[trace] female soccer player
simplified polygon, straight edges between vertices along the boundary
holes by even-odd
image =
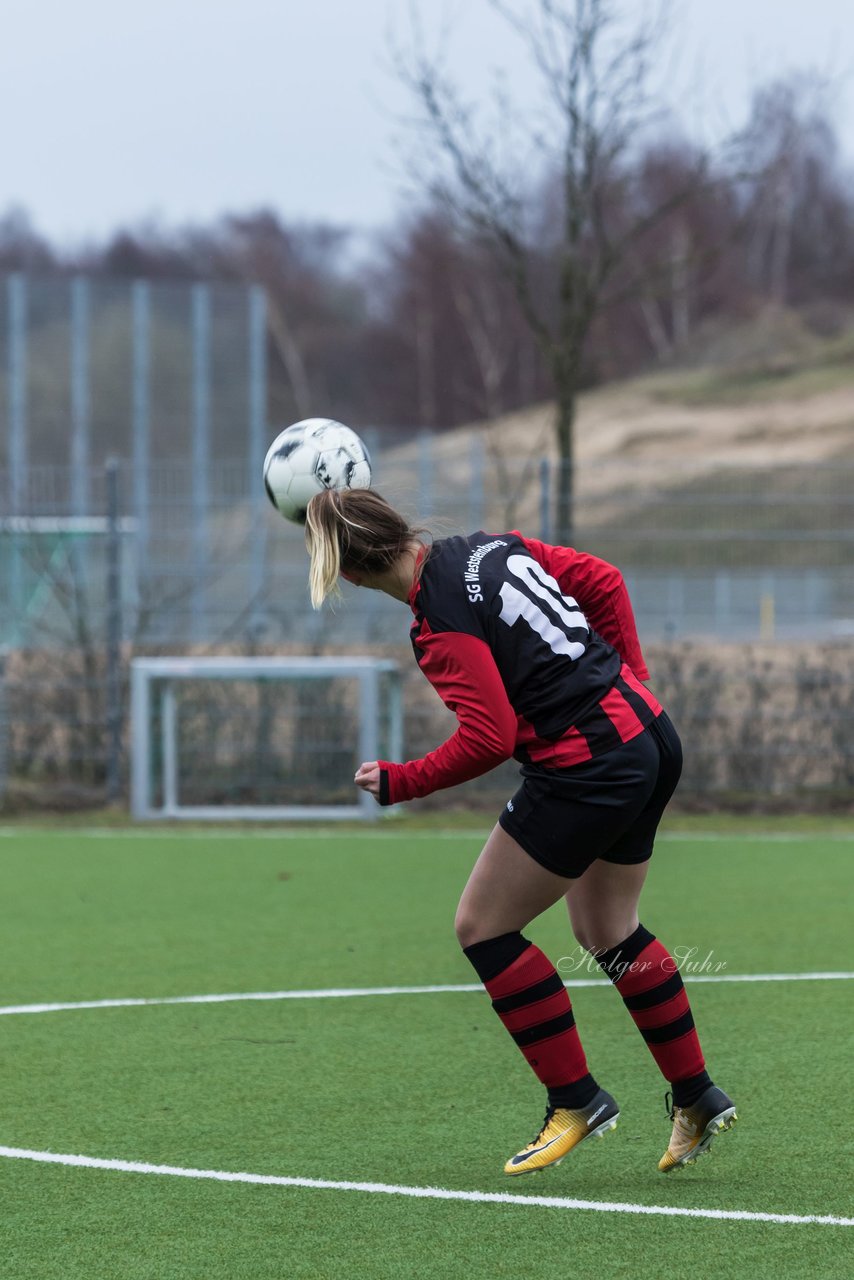
[[[626,588],[617,569],[592,556],[511,533],[444,538],[431,544],[374,490],[326,491],[310,500],[306,522],[312,605],[338,590],[339,576],[409,603],[415,618],[410,635],[420,669],[459,720],[458,730],[441,746],[418,760],[363,762],[354,781],[386,806],[473,779],[513,756],[522,763],[522,785],[505,806],[476,863],[458,906],[455,927],[462,948],[492,999],[494,1009],[547,1091],[546,1117],[535,1139],[507,1161],[504,1172],[514,1176],[558,1163],[578,1142],[616,1127],[618,1104],[589,1073],[566,988],[551,962],[520,931],[561,897],[567,902],[573,933],[615,985],[672,1091],[670,1143],[658,1166],[662,1173],[691,1163],[737,1118],[732,1100],[710,1080],[677,964],[662,943],[639,922],[637,909],[657,826],[681,774],[681,743],[664,710],[641,681],[648,679]]]

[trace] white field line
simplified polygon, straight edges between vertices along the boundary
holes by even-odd
[[[574,1198],[458,1190],[367,1182],[326,1180],[225,1171],[203,1170],[112,1159],[100,1159],[81,1155],[63,1154],[0,1146],[0,1157],[109,1171],[179,1177],[189,1179],[295,1188],[348,1191],[428,1199],[595,1211],[613,1213],[800,1225],[854,1226],[854,1218],[820,1215],[779,1214],[736,1210],[704,1209],[584,1200]]]
[[[120,998],[72,1002],[38,1003],[0,1007],[0,1016],[34,1014],[80,1010],[168,1005],[211,1004],[252,1001],[311,1000],[316,999],[483,992],[481,983],[413,986],[394,986],[363,988],[302,989],[269,992],[229,993],[204,994],[155,998]],[[717,975],[687,976],[687,983],[825,981],[854,979],[854,972],[810,972],[802,973]],[[578,979],[564,983],[571,990],[582,987],[609,989],[612,983],[604,979]]]
[[[62,828],[31,826],[0,826],[0,838],[13,839],[18,836],[43,836],[109,840],[139,839],[144,840],[170,839],[197,840],[267,840],[328,839],[381,841],[385,840],[408,841],[485,840],[491,829],[443,829],[420,831],[375,828],[369,824],[358,830],[326,827],[293,829],[285,826],[278,828],[263,827],[254,828],[248,824],[238,829],[230,829],[213,825],[209,828],[162,826],[115,828],[108,827]],[[673,830],[658,834],[656,842],[703,843],[766,843],[788,843],[819,839],[828,843],[854,841],[854,832],[809,832],[695,833]]]

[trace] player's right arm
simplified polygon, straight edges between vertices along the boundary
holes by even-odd
[[[437,790],[456,785],[487,772],[511,756],[516,744],[517,720],[491,652],[484,640],[462,632],[431,632],[425,627],[418,638],[419,667],[444,702],[458,716],[458,729],[448,740],[422,758],[403,763],[379,761],[380,775],[379,804],[392,804],[424,796]]]

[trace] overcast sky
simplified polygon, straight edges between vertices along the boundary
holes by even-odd
[[[286,219],[316,219],[368,228],[390,221],[405,199],[390,144],[408,100],[388,68],[388,29],[407,34],[410,0],[74,0],[0,0],[0,211],[15,203],[28,209],[40,231],[72,245],[121,225],[154,218],[169,224],[208,220],[223,212],[271,206]],[[850,0],[672,0],[678,55],[661,73],[661,89],[692,132],[713,140],[744,119],[752,85],[793,68],[815,68],[835,77],[834,116],[846,160],[854,168],[854,40]],[[522,106],[536,90],[533,76],[520,55],[519,41],[489,11],[487,0],[419,0],[430,30],[451,18],[450,64],[475,97],[486,92],[494,66],[507,66]],[[645,12],[644,0],[625,0],[626,11]]]

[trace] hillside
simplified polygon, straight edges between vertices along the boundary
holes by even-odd
[[[576,423],[576,487],[578,530],[626,534],[629,522],[635,533],[710,534],[737,538],[742,531],[787,534],[800,528],[831,533],[854,526],[854,330],[831,340],[793,336],[785,327],[778,346],[768,349],[768,333],[758,353],[751,351],[749,330],[741,335],[742,356],[696,368],[652,375],[606,386],[580,395]],[[486,428],[477,423],[442,435],[433,441],[432,508],[442,515],[476,507],[480,481],[471,468],[478,440],[484,441],[485,518],[493,524],[515,521],[530,529],[541,528],[540,457],[555,461],[551,405],[544,404],[499,419]],[[426,466],[421,444],[412,443],[383,453],[379,484],[392,497],[418,507],[418,478]],[[510,480],[499,486],[497,456]],[[730,340],[737,352],[740,335],[733,333]]]

